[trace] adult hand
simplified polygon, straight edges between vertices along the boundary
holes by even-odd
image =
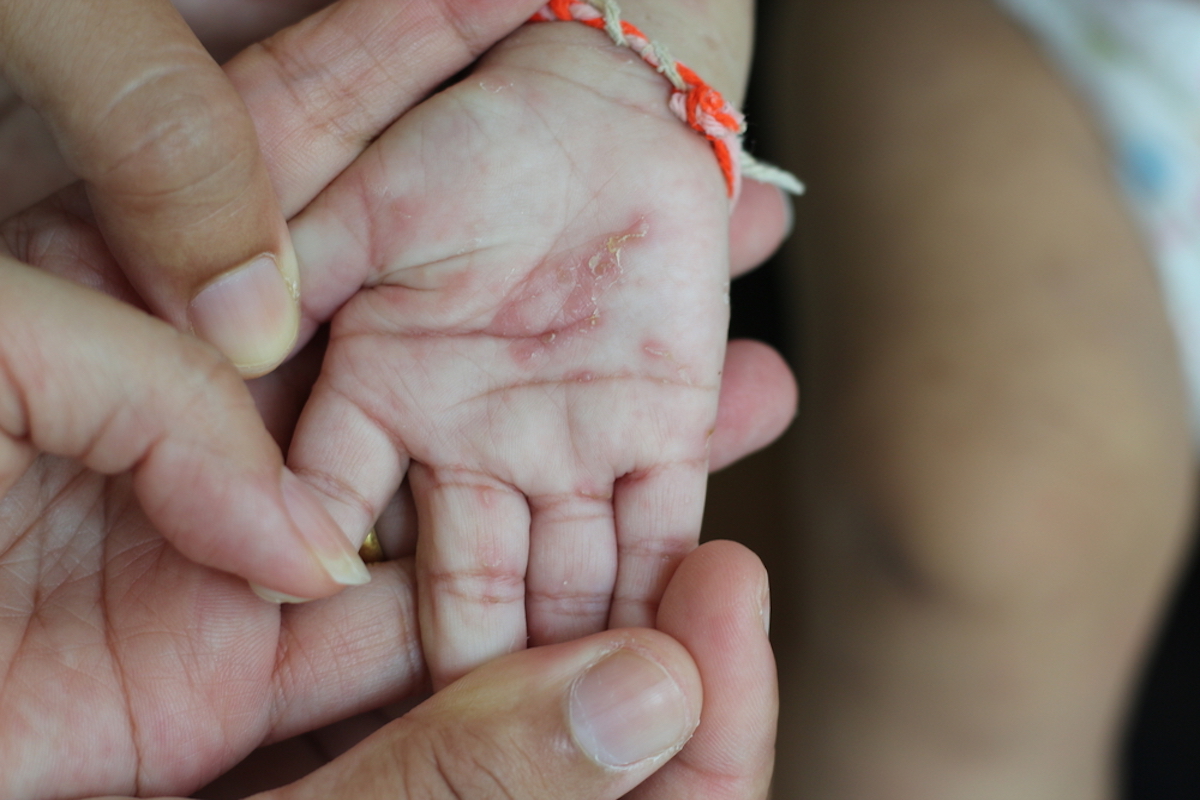
[[[256,795],[259,800],[300,800],[304,798],[527,797],[616,798],[660,765],[691,730],[698,697],[694,668],[703,686],[703,709],[698,727],[679,754],[627,797],[660,800],[751,800],[765,796],[771,774],[776,700],[773,666],[763,624],[767,580],[760,563],[747,549],[729,542],[713,542],[692,553],[673,576],[658,615],[658,628],[686,647],[686,653],[668,638],[642,630],[611,631],[564,645],[550,646],[509,656],[478,669],[311,776],[284,789]],[[202,794],[226,800],[289,782],[302,774],[295,762],[314,763],[313,751],[343,752],[362,736],[363,718],[285,743],[248,761]],[[601,700],[602,712],[589,720],[586,714],[587,701]]]
[[[5,258],[0,258],[0,516],[0,709],[0,796],[34,798],[201,782],[219,769],[219,763],[255,746],[278,721],[270,714],[288,670],[280,661],[279,608],[256,599],[243,582],[227,575],[287,572],[302,590],[319,596],[368,577],[350,546],[296,477],[287,471],[240,377],[217,353],[136,309]],[[80,735],[81,722],[98,730],[103,736]]]
[[[45,119],[69,168],[87,184],[93,210],[111,250],[156,315],[213,343],[247,374],[260,374],[277,365],[291,350],[298,331],[298,270],[285,224],[261,155],[254,125],[234,87],[168,0],[94,0],[65,4],[20,0],[1,0],[0,11],[0,69],[11,89]]]
[[[45,121],[0,79],[0,220],[9,217],[78,179],[65,162]],[[261,40],[328,4],[331,0],[171,0],[200,41],[217,62],[222,62],[250,44]]]

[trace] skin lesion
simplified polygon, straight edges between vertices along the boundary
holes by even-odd
[[[606,298],[626,277],[628,269],[622,254],[633,244],[645,239],[649,230],[644,218],[640,218],[626,230],[608,233],[594,239],[586,246],[574,249],[563,256],[547,260],[533,270],[500,305],[490,324],[482,332],[488,335],[512,340],[512,356],[521,365],[535,363],[537,357],[599,329],[604,321],[603,307]]]
[[[669,345],[662,341],[655,339],[647,339],[641,343],[641,352],[651,363],[665,365],[671,374],[664,374],[659,379],[660,383],[692,387],[697,385],[684,362],[677,358]]]
[[[605,245],[605,249],[592,256],[588,262],[588,267],[594,277],[598,279],[607,274],[611,270],[616,270],[618,277],[622,269],[621,252],[624,244],[632,239],[644,238],[646,234],[646,229],[636,231],[617,236],[610,236]]]

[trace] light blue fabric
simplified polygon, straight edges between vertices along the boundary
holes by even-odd
[[[1142,225],[1157,262],[1167,307],[1176,332],[1190,389],[1193,431],[1200,431],[1200,3],[1195,0],[995,0],[1031,29],[1091,102],[1110,137],[1117,168],[1132,209]]]

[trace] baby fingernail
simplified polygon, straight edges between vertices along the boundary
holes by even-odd
[[[280,264],[272,254],[263,254],[244,265],[217,277],[194,298],[189,308],[189,317],[194,333],[218,348],[246,375],[258,375],[270,370],[287,356],[296,340],[299,326],[299,310],[294,278],[285,277],[291,270]]]
[[[661,666],[627,650],[620,650],[594,665],[574,685],[570,701],[570,722],[575,741],[590,758],[604,766],[623,767],[677,749],[685,742],[693,727],[688,704],[682,690]]]

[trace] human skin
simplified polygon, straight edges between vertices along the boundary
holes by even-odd
[[[260,153],[253,123],[235,89],[168,0],[121,0],[99,3],[48,4],[23,0],[0,2],[0,78],[6,82],[5,92],[25,101],[53,136],[59,161],[58,175],[77,174],[88,186],[92,208],[113,252],[134,285],[160,317],[215,344],[249,376],[267,372],[288,356],[298,332],[297,268],[284,219]],[[14,142],[52,160],[50,152],[26,138]],[[33,190],[49,188],[25,169],[15,177],[30,181]]]
[[[41,455],[26,469],[4,502],[15,537],[6,551],[8,606],[37,612],[12,619],[6,707],[37,714],[39,736],[11,730],[21,744],[22,769],[4,769],[18,794],[76,795],[97,791],[175,791],[204,781],[258,744],[399,697],[412,687],[411,662],[395,658],[395,640],[404,638],[405,614],[385,615],[369,624],[345,626],[345,606],[333,603],[287,612],[257,600],[240,580],[183,558],[146,518],[127,475],[107,477],[68,460]],[[138,386],[112,369],[121,354],[162,346],[176,357],[134,358],[134,363],[190,365],[222,380],[179,380],[175,403],[160,404],[157,419],[166,426],[172,408],[250,408],[245,391],[215,356],[194,342],[177,337],[133,308],[105,301],[98,307],[141,344],[109,341],[111,357],[80,358],[73,348],[102,346],[108,325],[92,324],[83,309],[101,301],[77,289],[51,292],[46,276],[6,262],[6,275],[27,289],[4,293],[5,298],[29,297],[34,285],[59,296],[37,304],[18,303],[4,317],[6,324],[44,324],[35,337],[3,337],[26,360],[25,341],[41,342],[44,357],[58,365],[85,364],[89,370],[18,371],[18,397],[41,399],[29,389],[55,389],[37,403],[34,421],[78,420],[60,403],[73,399],[105,419],[95,391],[81,396],[78,386],[97,373],[116,388]],[[42,268],[101,289],[134,304],[140,302],[105,251],[79,192],[68,192],[3,229],[13,253]],[[281,183],[293,189],[315,184],[324,171],[340,169],[336,157],[355,154],[324,126],[325,116],[307,112],[302,120],[269,139],[311,147],[323,157],[293,162],[317,171],[318,179],[280,167]],[[261,93],[273,75],[285,83],[276,88],[296,109],[307,110],[305,100],[331,95],[310,82],[288,87],[285,76],[270,72],[283,47],[311,46],[346,34],[332,13],[250,64],[268,70],[256,87]],[[289,554],[295,545],[267,537],[278,532],[255,523],[253,538],[230,536],[226,553],[245,558],[248,540],[269,554],[254,560],[257,570],[285,568],[288,560],[269,556],[273,546]],[[81,710],[93,721],[115,712],[109,731],[129,730],[100,742],[67,734]],[[270,467],[279,453],[248,434],[244,422],[222,429],[223,441],[253,450]],[[109,444],[128,441],[121,424],[152,435],[147,409],[133,408],[109,422]],[[783,384],[759,381],[750,370],[733,404],[749,411]],[[393,596],[403,568],[378,568],[375,583],[358,596]],[[367,87],[397,103],[424,90],[404,73],[399,85]],[[61,455],[86,455],[111,471],[119,469],[105,448],[59,449]],[[180,503],[211,503],[191,480],[183,491],[167,495]],[[190,426],[166,427],[175,437],[207,429],[206,416],[191,411]],[[735,410],[733,431],[761,444],[763,429],[739,420]],[[259,386],[279,385],[301,394],[307,385],[284,373]],[[349,686],[337,679],[348,657],[364,667]],[[287,407],[288,398],[258,387],[260,406]],[[730,459],[729,440],[714,436],[714,459]],[[384,28],[376,41],[394,46],[394,32]],[[270,419],[275,434],[285,438],[289,426]],[[254,495],[253,482],[232,481],[239,490]],[[751,349],[747,360],[762,365],[763,350]],[[783,392],[784,421],[795,396]],[[85,425],[76,438],[85,445],[91,440]],[[197,452],[211,458],[221,450],[206,446]],[[192,544],[212,548],[215,543],[196,536]],[[102,759],[88,748],[96,743],[106,748]],[[297,660],[277,658],[282,645]],[[23,713],[5,717],[14,725],[27,717]],[[35,423],[34,445],[46,439]],[[62,689],[47,696],[47,680]],[[160,726],[165,718],[186,724]],[[201,519],[184,508],[181,517]],[[46,311],[62,306],[60,318]],[[382,115],[367,122],[386,124]]]
[[[121,585],[121,578],[110,584],[108,578],[115,577],[107,567],[120,571],[121,565],[93,560],[96,551],[90,548],[99,541],[111,542],[120,553],[128,552],[122,545],[133,543],[133,549],[144,554],[156,552],[162,554],[163,571],[142,578],[139,574],[122,573],[138,588],[131,594],[137,597],[153,597],[156,593],[155,587],[170,584],[180,599],[174,602],[155,603],[154,612],[158,621],[185,616],[191,612],[207,613],[212,607],[207,603],[192,602],[190,609],[180,606],[193,596],[177,590],[189,583],[189,576],[197,582],[191,585],[198,587],[208,600],[233,597],[235,603],[243,603],[247,596],[244,588],[225,580],[214,583],[209,581],[210,571],[184,564],[158,537],[155,531],[147,526],[136,503],[130,503],[129,485],[120,479],[110,482],[86,471],[78,472],[76,465],[43,458],[36,463],[34,469],[27,473],[19,489],[37,495],[39,487],[54,486],[59,479],[67,475],[67,492],[60,495],[54,513],[71,512],[73,502],[81,502],[93,507],[97,497],[104,498],[103,505],[120,511],[103,519],[88,517],[87,522],[93,536],[82,535],[83,529],[76,529],[67,548],[70,552],[60,553],[68,560],[81,554],[85,556],[79,568],[83,571],[74,576],[72,598],[86,597],[96,585],[95,579],[103,575],[105,586]],[[67,195],[57,202],[24,217],[14,226],[8,227],[8,233],[16,236],[14,247],[25,257],[38,261],[45,268],[56,269],[77,279],[83,279],[107,288],[131,301],[136,301],[112,269],[113,264],[103,259],[94,230],[89,227],[86,208],[79,203],[80,197]],[[139,766],[139,771],[131,778],[142,791],[160,781],[188,780],[188,770],[211,769],[214,762],[219,763],[220,757],[229,758],[230,754],[206,756],[203,746],[192,750],[191,762],[187,764],[155,764],[153,757]],[[292,712],[299,715],[312,714],[299,724],[305,725],[327,713],[338,714],[346,710],[345,704],[333,709],[322,705],[323,699],[317,691],[307,692],[298,686],[297,696],[303,695],[302,710]],[[156,693],[146,692],[143,696],[135,691],[136,705],[147,709],[151,716],[158,714],[163,708],[156,706]],[[54,662],[54,646],[44,649],[39,645],[48,643],[23,638],[23,642]],[[242,728],[240,737],[233,740],[233,753],[238,748],[237,742],[252,741],[255,735],[254,720],[250,720],[249,729]],[[145,743],[151,752],[161,746],[172,751],[169,742],[156,741],[150,742],[131,737],[131,742],[137,750]],[[42,674],[46,664],[36,660],[24,662],[22,670],[30,674]],[[65,777],[71,778],[83,773],[84,781],[97,776],[86,775],[87,758],[71,761],[81,771]],[[53,538],[57,534],[55,520],[49,520],[35,527]],[[311,142],[321,143],[320,117],[305,117],[314,123],[319,130],[308,133]],[[171,703],[189,703],[189,691],[173,694]],[[239,656],[247,656],[244,665],[250,666],[255,648],[239,648]],[[114,661],[126,666],[139,660],[126,652],[124,656],[116,657]],[[339,628],[335,625],[314,625],[309,631],[326,633]],[[729,454],[720,452],[719,439],[714,439],[715,456],[719,461],[728,459]],[[36,537],[26,536],[22,538],[22,547],[38,546]],[[276,677],[287,677],[265,674],[265,681],[258,684],[260,688],[271,686]],[[120,769],[120,759],[107,761],[104,766],[107,770]],[[190,699],[197,702],[197,708],[210,705],[202,698],[193,692]],[[64,614],[60,619],[71,617],[70,601],[64,606],[56,606]],[[123,641],[122,627],[119,623],[113,628],[107,629]],[[272,643],[268,636],[258,643],[257,652]],[[186,728],[168,733],[167,740],[173,735],[190,735]],[[53,637],[55,631],[61,633],[64,628],[51,624],[47,631]],[[755,433],[754,425],[739,424],[743,432]],[[18,500],[18,505],[26,511],[36,509],[36,502],[32,507]],[[98,646],[90,650],[94,654],[101,653],[104,646],[97,642],[91,643]],[[221,747],[229,747],[231,740],[224,735],[221,739]],[[202,726],[206,717],[203,713],[197,715],[196,722]],[[255,708],[254,702],[240,706],[241,711]],[[132,608],[121,606],[125,611],[130,611],[137,617],[136,603]],[[247,619],[256,623],[263,622],[259,617],[247,615]],[[307,132],[293,130],[288,132],[304,137]],[[65,335],[71,331],[71,327],[65,327],[58,332]],[[202,680],[198,685],[189,684],[194,689],[204,689]],[[77,648],[76,652],[82,653],[90,649],[86,646]],[[318,148],[325,155],[334,148]],[[199,651],[206,651],[205,643],[199,642]],[[25,740],[25,745],[36,747],[36,743]],[[12,773],[22,780],[29,775]],[[742,348],[743,355],[756,352]],[[220,383],[232,391],[227,380]],[[48,352],[60,352],[59,348],[49,348]],[[223,586],[220,590],[211,591],[215,585]],[[137,630],[138,624],[135,620],[130,626]],[[55,614],[47,612],[47,618],[55,618]],[[180,628],[194,627],[185,622]],[[26,500],[30,495],[17,492]],[[206,666],[200,663],[199,668],[202,673]],[[196,740],[188,738],[192,745],[198,744]],[[88,564],[96,569],[88,573]],[[184,774],[172,774],[176,768]],[[209,361],[211,368],[218,369],[213,362]],[[88,256],[96,256],[90,264]],[[337,702],[348,703],[352,701],[344,699]],[[328,168],[329,160],[321,164]],[[419,87],[412,87],[413,92],[419,91]],[[105,608],[107,604],[101,603],[98,607]],[[58,546],[51,542],[52,550]],[[203,640],[205,632],[199,632]],[[147,550],[139,549],[146,544]],[[82,548],[78,553],[73,548]],[[61,223],[56,229],[55,222]],[[71,699],[69,694],[63,699]],[[36,580],[31,585],[38,585]]]
[[[275,748],[269,759],[251,759],[202,794],[217,800],[243,797],[266,788],[288,784],[329,761],[328,753],[343,753],[362,739],[364,726],[382,727],[363,749],[338,758],[311,781],[299,781],[288,791],[256,797],[301,796],[334,785],[360,797],[376,796],[363,788],[380,788],[383,796],[426,784],[419,770],[430,747],[449,758],[447,772],[461,796],[490,797],[496,790],[490,779],[481,786],[474,760],[479,758],[512,796],[545,797],[616,797],[630,777],[596,770],[594,764],[563,765],[561,750],[530,757],[563,738],[552,729],[561,723],[563,704],[545,677],[545,657],[562,650],[551,647],[532,659],[527,651],[502,659],[511,680],[492,680],[468,697],[455,685],[456,700],[433,710],[444,699],[436,695],[426,707],[389,726],[385,715],[373,723],[366,717]],[[703,800],[753,800],[766,797],[772,768],[775,688],[769,649],[761,631],[770,609],[761,605],[766,596],[765,572],[748,550],[728,542],[713,542],[690,554],[673,577],[659,610],[657,628],[685,646],[699,668],[704,704],[698,728],[678,755],[626,797],[632,800],[699,798]],[[483,735],[479,726],[493,724],[476,710],[480,708],[503,710],[494,737]],[[633,630],[589,636],[590,642],[628,639]],[[497,675],[489,664],[466,678],[478,688],[484,675]],[[394,769],[397,762],[417,767],[415,779]],[[514,732],[523,752],[510,754],[504,743],[513,740]],[[548,709],[537,705],[540,696],[555,699]],[[538,740],[522,732],[551,730]],[[491,738],[498,743],[484,751],[478,744]],[[452,743],[462,755],[454,757]]]
[[[498,653],[525,645],[563,640],[611,625],[648,624],[665,579],[697,539],[711,432],[714,428],[726,317],[728,202],[707,145],[671,116],[665,105],[666,84],[650,69],[582,25],[547,24],[520,31],[498,48],[464,81],[395,123],[294,222],[304,295],[301,338],[336,311],[325,367],[289,451],[290,465],[328,499],[327,508],[355,544],[378,519],[409,469],[424,531],[419,558],[428,657],[439,685]],[[682,55],[737,101],[749,46],[749,9],[745,3],[719,3],[686,13],[661,1],[630,10],[636,20],[687,35],[714,30]],[[307,22],[230,62],[229,73],[261,125],[266,153],[300,161],[307,151],[332,162],[310,142],[280,146],[272,121],[281,95],[263,98],[264,54],[292,72],[315,68],[278,59],[278,51],[314,52],[294,45],[313,30]],[[369,101],[377,76],[353,78],[359,113],[374,114],[371,137],[383,118]],[[333,26],[355,13],[349,3],[316,15]],[[347,52],[315,67],[330,74],[358,56]],[[276,581],[263,584],[278,596],[305,596]],[[638,202],[662,186],[671,202]],[[608,156],[608,141],[623,139],[619,161]],[[294,192],[276,175],[287,212]],[[305,162],[305,174],[336,172]]]
[[[0,590],[7,613],[0,627],[4,680],[0,687],[4,793],[24,797],[75,797],[92,793],[189,792],[248,753],[253,747],[422,690],[427,682],[414,620],[412,564],[394,563],[375,567],[373,582],[359,593],[286,611],[254,596],[242,580],[185,558],[167,539],[198,518],[210,529],[246,512],[254,519],[242,527],[241,555],[256,552],[255,536],[290,509],[277,509],[281,454],[263,428],[248,390],[218,354],[127,305],[0,257],[4,304],[0,360],[5,366],[0,418],[6,432],[0,450],[7,490],[0,504]],[[276,411],[270,427],[286,433],[294,393],[306,386],[303,357],[255,386],[260,405]],[[769,752],[773,713],[762,705],[754,727]],[[30,341],[36,341],[47,360],[40,371],[29,373]],[[79,736],[80,725],[105,731],[103,736]],[[722,452],[721,459],[736,457],[744,442]],[[52,448],[58,455],[32,453],[37,446]],[[268,560],[292,555],[259,553]]]
[[[804,518],[797,535],[803,560],[799,631],[784,679],[787,714],[781,746],[790,764],[778,787],[782,795],[813,798],[1091,800],[1114,797],[1115,749],[1131,686],[1186,541],[1193,491],[1192,449],[1180,372],[1152,266],[1110,175],[1110,162],[1092,119],[1027,37],[983,0],[805,2],[779,29],[790,32],[795,82],[773,95],[803,116],[802,164],[810,189],[804,233],[811,248],[804,276]]]
[[[246,54],[240,74],[253,78],[266,109],[258,108],[255,119],[272,160],[267,163],[285,206],[306,204],[339,172],[357,156],[367,141],[434,85],[461,68],[504,32],[505,19],[478,15],[470,25],[460,29],[447,22],[436,4],[415,4],[394,15],[375,0],[339,3],[291,30],[288,40],[270,51],[261,47]],[[78,186],[6,223],[3,234],[15,258],[101,290],[145,308],[145,301],[123,275],[124,268],[109,249],[98,228],[88,198]],[[252,558],[217,530],[205,546],[205,563],[296,596],[321,597],[336,591],[338,585],[326,575],[288,559]],[[381,51],[376,68],[392,67],[396,72],[383,78],[354,80],[361,52]],[[317,49],[326,55],[325,71],[318,80],[310,80],[297,66],[303,55]],[[294,550],[297,542],[282,529],[266,531],[260,538],[264,550]],[[303,159],[276,169],[282,153]],[[329,119],[338,119],[344,127],[330,128]],[[356,25],[370,30],[358,37]],[[344,81],[350,81],[356,91],[352,94]]]
[[[251,115],[229,78],[187,23],[196,24],[221,58],[250,31],[264,32],[322,4],[305,0],[288,0],[267,9],[252,0],[182,2],[187,19],[167,0],[124,0],[57,5],[24,0],[5,0],[0,3],[0,115],[8,120],[0,132],[0,143],[32,155],[42,168],[20,167],[6,171],[28,187],[15,193],[32,200],[73,174],[87,185],[93,213],[116,259],[151,309],[163,319],[216,345],[248,376],[265,374],[291,353],[299,335],[299,274],[286,226]],[[461,30],[465,41],[491,24],[506,32],[522,22],[537,4],[529,1],[481,4],[464,0],[433,0],[409,4],[393,18],[430,19]],[[39,134],[52,134],[52,149]]]
[[[217,354],[130,306],[0,257],[5,308],[0,360],[6,367],[2,397],[4,473],[12,483],[0,504],[0,589],[8,612],[0,631],[5,660],[0,735],[5,793],[26,797],[72,797],[98,792],[185,792],[204,782],[258,745],[420,691],[427,684],[414,620],[412,562],[377,566],[370,586],[330,602],[286,609],[260,601],[235,577],[187,559],[162,536],[193,519],[218,527],[232,512],[254,515],[238,554],[252,552],[271,507],[271,479],[280,480],[280,453],[259,422],[248,390]],[[307,355],[252,387],[272,431],[285,437],[315,369]],[[747,723],[759,738],[749,772],[758,776],[765,767],[773,734],[772,692]],[[755,425],[741,423],[713,441],[717,460],[729,461],[760,443]],[[753,415],[772,388],[749,375],[723,416]],[[47,363],[29,373],[30,341],[36,341]],[[104,737],[76,736],[81,723],[106,731]],[[112,264],[106,278],[119,290],[121,276]],[[32,446],[52,447],[59,456],[33,454]],[[11,411],[37,410],[16,424]],[[720,764],[720,747],[701,760]],[[146,512],[139,498],[162,498]],[[129,460],[136,463],[134,474],[117,474]],[[744,688],[733,705],[746,713]]]
[[[289,450],[289,464],[329,498],[328,509],[353,541],[360,541],[407,477],[420,521],[417,550],[425,651],[438,686],[497,655],[525,646],[562,641],[612,626],[649,624],[666,578],[698,539],[727,318],[728,198],[708,145],[669,113],[663,78],[599,32],[568,22],[524,27],[491,51],[464,79],[399,120],[292,223],[313,316],[323,317],[335,309],[325,363]],[[686,42],[691,31],[721,31],[710,53],[701,47],[694,68],[739,92],[742,77],[729,65],[745,58],[748,6],[723,2],[674,19],[656,12],[650,19]]]
[[[80,179],[65,161],[45,120],[31,107],[22,101],[4,81],[0,79],[0,152],[5,154],[0,160],[0,219],[5,219]],[[174,4],[192,32],[217,63],[223,63],[244,48],[271,35],[329,4],[329,0],[176,0]]]
[[[7,650],[19,640],[5,666],[5,723],[23,732],[4,746],[6,790],[23,797],[79,796],[91,792],[178,791],[237,756],[249,736],[274,737],[422,690],[426,683],[413,616],[412,562],[376,566],[371,585],[324,602],[279,610],[254,598],[242,583],[180,558],[146,522],[124,476],[105,478],[60,458],[42,456],[2,501],[5,603],[23,606],[23,591],[32,590],[36,613],[25,621],[11,614],[1,632]],[[763,796],[770,776],[775,704],[770,652],[762,632],[765,576],[747,552],[710,555],[712,576],[689,574],[685,564],[675,578],[691,585],[690,594],[672,600],[670,587],[657,621],[660,629],[678,638],[697,658],[705,693],[705,717],[682,753],[637,797],[750,798]],[[528,668],[510,660],[507,681],[478,677],[472,694],[459,689],[456,701],[474,709],[488,696],[506,699],[494,716],[471,716],[472,724],[496,727],[496,742],[520,751],[506,756],[484,736],[473,734],[439,776],[423,771],[429,751],[465,730],[437,700],[387,750],[412,767],[397,773],[388,757],[346,769],[384,795],[437,778],[472,785],[483,778],[470,759],[498,759],[510,791],[528,797],[536,787],[560,797],[565,784],[578,792],[584,778],[600,797],[614,797],[657,762],[633,770],[597,771],[594,764],[534,759],[536,773],[521,768],[532,751],[548,747],[562,759],[561,733],[546,730],[554,715],[541,716],[554,685],[544,679],[549,653]],[[188,413],[188,424],[171,426],[176,440],[210,427],[205,411],[212,397],[238,386],[227,364],[135,313],[128,339],[108,340],[123,347],[143,381],[166,381]],[[264,405],[284,409],[301,376],[283,374],[259,380],[258,395]],[[96,318],[77,309],[44,332],[46,339],[64,335],[67,352],[76,332],[65,320],[89,328],[90,339],[98,339]],[[123,724],[155,730],[152,740],[130,735],[136,766],[125,775]],[[518,715],[531,718],[527,737],[510,737],[514,697]],[[602,649],[643,641],[644,636],[622,632],[605,636]],[[246,431],[227,416],[223,434],[243,445]],[[80,723],[104,729],[103,737],[77,736]],[[121,675],[121,687],[104,688],[109,667]],[[142,393],[146,387],[126,374],[123,388]],[[57,732],[58,711],[66,711],[70,731]],[[161,358],[151,358],[157,337],[169,345]],[[103,745],[101,758],[88,757],[91,744]],[[731,751],[725,744],[732,731],[740,745]],[[148,409],[139,409],[143,427],[152,422]],[[93,387],[86,370],[72,378]],[[37,737],[22,726],[36,718]],[[722,446],[722,460],[738,454]],[[89,407],[101,400],[91,388]],[[352,796],[374,796],[360,787]]]

